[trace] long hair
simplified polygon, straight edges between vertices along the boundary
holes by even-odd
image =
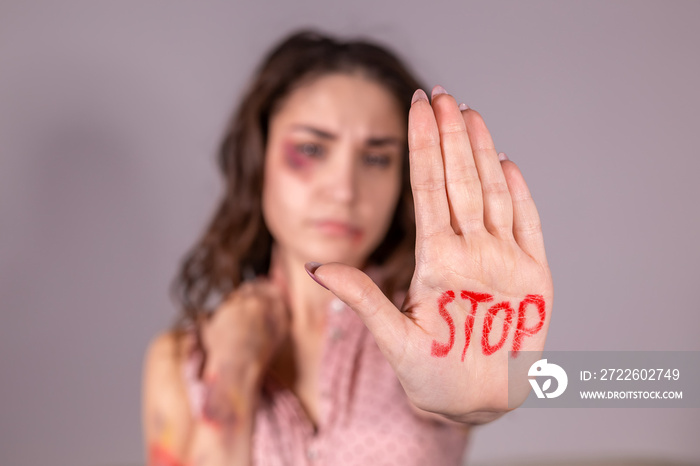
[[[196,347],[203,350],[199,328],[203,318],[210,314],[244,279],[267,274],[270,265],[272,238],[262,216],[262,196],[264,159],[270,119],[292,90],[313,79],[329,73],[358,73],[380,84],[395,97],[404,115],[408,115],[412,93],[422,86],[400,59],[384,47],[363,40],[341,41],[314,31],[306,30],[292,34],[271,51],[259,67],[227,129],[218,153],[218,165],[225,182],[225,191],[212,219],[202,236],[185,257],[173,284],[172,293],[181,310],[176,329],[195,326]],[[404,147],[401,192],[387,235],[369,257],[366,265],[378,267],[382,279],[381,288],[390,297],[397,291],[407,289],[414,269],[415,228],[414,207],[409,178],[408,143]]]

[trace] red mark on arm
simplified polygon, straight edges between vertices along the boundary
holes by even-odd
[[[490,355],[501,348],[504,344],[508,336],[512,321],[514,311],[509,302],[502,302],[494,305],[489,309],[485,318],[484,323],[482,337],[482,350],[485,355]],[[490,345],[489,340],[489,336],[492,329],[494,319],[500,310],[504,310],[505,316],[501,338],[496,345]]]
[[[542,329],[546,315],[544,299],[542,295],[527,295],[524,300],[520,302],[519,308],[517,325],[513,342],[512,356],[516,357],[518,352],[521,348],[522,342],[525,336],[531,336],[536,334]],[[525,327],[526,319],[525,315],[528,304],[533,304],[537,306],[539,317],[539,321],[535,326],[529,327]]]
[[[477,307],[480,302],[487,302],[493,299],[491,294],[474,292],[463,290],[461,293],[461,299],[469,299],[471,302],[471,312],[467,315],[465,323],[465,345],[462,354],[461,359],[463,362],[470,342],[473,330]]]
[[[439,312],[441,316],[448,324],[450,334],[448,343],[440,343],[435,340],[432,343],[431,355],[437,357],[445,357],[453,347],[455,339],[455,327],[454,322],[448,311],[444,307],[455,299],[455,294],[452,290],[448,290],[440,296],[438,300]]]
[[[214,374],[210,374],[204,377],[204,401],[201,414],[201,419],[205,424],[214,429],[220,431],[233,429],[239,421],[239,417],[234,406],[235,402],[233,398],[233,393],[226,390],[226,387],[218,380],[218,376]]]
[[[164,446],[154,443],[149,446],[148,466],[187,466],[183,462],[179,460],[169,451]]]

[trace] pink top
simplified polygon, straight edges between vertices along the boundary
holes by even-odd
[[[254,422],[253,445],[253,464],[264,466],[299,465],[371,465],[404,466],[433,464],[440,465],[461,465],[467,439],[467,430],[454,425],[421,419],[415,414],[401,385],[376,344],[373,337],[356,314],[340,300],[334,299],[329,306],[324,347],[320,371],[320,416],[317,433],[295,394],[290,389],[266,385]],[[193,375],[193,365],[189,364],[185,372],[194,413],[201,412],[202,398],[202,386]]]

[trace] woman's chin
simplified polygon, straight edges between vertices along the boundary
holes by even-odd
[[[309,261],[317,262],[323,264],[335,262],[344,264],[359,268],[364,263],[365,258],[357,255],[357,251],[348,250],[345,254],[336,249],[333,251],[324,251],[318,250],[312,251],[305,257],[309,257]]]

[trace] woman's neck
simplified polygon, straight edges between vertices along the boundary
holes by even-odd
[[[280,287],[285,295],[292,319],[292,326],[297,330],[305,331],[321,330],[325,323],[326,310],[330,302],[336,296],[313,281],[308,275],[304,267],[305,262],[292,254],[283,254],[275,244],[273,248],[270,269],[270,279]]]

